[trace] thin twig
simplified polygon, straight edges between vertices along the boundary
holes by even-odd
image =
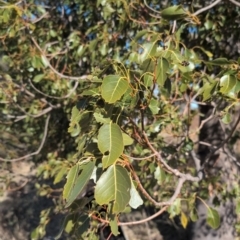
[[[231,2],[240,7],[240,3],[234,0],[228,0]]]
[[[158,11],[149,6],[146,0],[144,0],[144,3],[147,8],[152,11],[159,14],[162,13]]]
[[[40,144],[39,148],[34,152],[26,155],[19,158],[11,159],[6,159],[0,158],[0,161],[7,162],[15,162],[20,161],[22,160],[38,154],[39,154],[43,147],[44,143],[45,143],[48,131],[48,127],[50,118],[50,114],[49,114],[46,119],[44,130],[43,137]]]
[[[142,133],[142,134],[146,142],[146,143],[150,149],[151,149],[153,153],[155,153],[158,160],[165,168],[176,176],[182,178],[183,178],[189,181],[196,182],[200,181],[199,177],[194,177],[189,174],[185,174],[181,173],[178,169],[174,169],[167,164],[162,158],[160,153],[157,151],[156,150],[149,141],[147,136],[145,132]]]
[[[216,0],[216,1],[209,5],[205,7],[200,9],[194,13],[192,14],[195,16],[199,15],[199,14],[212,8],[216,5],[222,1],[220,0]]]
[[[92,80],[90,80],[88,75],[78,76],[71,76],[65,75],[59,72],[52,66],[47,58],[41,48],[38,44],[36,40],[32,37],[31,36],[31,40],[32,40],[34,44],[40,52],[42,55],[42,56],[47,63],[47,66],[57,75],[62,78],[68,79],[71,80],[86,80],[90,82]]]
[[[145,160],[153,157],[157,155],[156,154],[152,154],[152,155],[140,158],[134,157],[124,154],[125,156],[131,159],[136,160]]]
[[[179,194],[184,182],[185,182],[186,179],[180,178],[178,184],[177,188],[176,188],[175,192],[169,201],[164,203],[163,205],[166,205],[163,208],[156,213],[147,218],[138,221],[126,222],[119,222],[118,225],[120,226],[135,225],[145,223],[157,217],[163,213],[169,206],[173,204],[173,203],[176,199],[178,195]]]
[[[39,93],[44,96],[49,98],[58,99],[64,99],[68,98],[74,93],[77,88],[79,84],[79,82],[77,81],[75,81],[75,85],[74,86],[67,95],[63,96],[64,97],[59,97],[53,96],[46,94],[39,90],[35,87],[30,79],[29,78],[29,82],[32,88]]]
[[[166,206],[164,207],[156,213],[147,218],[139,220],[140,221],[124,222],[120,222],[119,221],[118,226],[122,226],[135,225],[142,224],[152,220],[153,219],[157,217],[167,210],[168,206]]]

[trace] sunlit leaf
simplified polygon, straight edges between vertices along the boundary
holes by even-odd
[[[94,113],[94,115],[93,113],[94,117],[98,123],[103,123],[101,124],[110,123],[111,119],[109,118],[104,118],[102,114],[98,113]]]
[[[143,201],[140,195],[139,196],[139,192],[137,191],[133,181],[131,179],[131,188],[130,193],[131,197],[129,203],[129,204],[133,209],[137,209],[139,206],[143,204]]]
[[[95,198],[97,203],[101,205],[106,204],[110,204],[108,203],[113,202],[113,213],[118,213],[124,210],[130,199],[130,195],[131,183],[130,178],[126,169],[121,166],[117,165],[112,165],[102,174],[100,178],[97,182],[95,190]]]
[[[129,85],[127,80],[117,75],[107,75],[103,80],[103,82],[101,88],[102,92],[102,96],[105,101],[109,103],[114,103],[119,100],[122,96],[127,90]]]
[[[236,85],[237,81],[236,77],[232,75],[223,75],[225,76],[221,77],[220,81],[220,85],[221,87],[220,92],[224,94],[228,94],[231,90]]]
[[[122,133],[120,127],[116,124],[112,122],[108,124],[104,124],[99,130],[98,139],[98,147],[102,154],[104,155],[102,160],[103,162],[103,168],[105,168],[109,166],[115,162],[122,153],[124,147],[123,142],[123,138]]]
[[[127,134],[123,132],[122,131],[123,141],[124,146],[128,146],[133,144],[134,140]]]

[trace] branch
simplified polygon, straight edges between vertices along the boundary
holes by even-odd
[[[177,186],[172,196],[169,201],[165,202],[158,202],[156,201],[150,196],[142,185],[136,173],[135,173],[133,169],[131,172],[132,173],[134,178],[137,182],[138,183],[138,187],[146,198],[156,206],[156,207],[167,206],[171,205],[175,200],[178,196],[181,190],[183,184],[186,180],[184,176],[184,178],[179,178],[179,181]]]
[[[46,97],[56,99],[65,99],[70,97],[74,92],[77,88],[79,84],[79,82],[77,81],[75,81],[75,85],[74,86],[67,95],[63,96],[64,97],[59,97],[53,96],[46,94],[39,90],[35,87],[30,79],[29,78],[29,82],[32,88],[37,92]]]
[[[158,11],[149,6],[146,0],[144,0],[144,3],[147,8],[152,11],[159,14],[162,13]]]
[[[71,80],[77,80],[75,81],[82,80],[88,80],[90,82],[92,81],[90,80],[88,75],[78,76],[71,76],[65,75],[59,72],[52,66],[47,58],[41,48],[38,44],[36,40],[32,37],[31,36],[31,40],[32,40],[34,44],[40,52],[42,55],[42,56],[47,63],[47,66],[57,75],[62,78],[68,79]]]
[[[119,222],[118,225],[120,226],[135,225],[145,223],[157,217],[163,213],[175,200],[180,192],[182,186],[186,179],[184,179],[180,178],[178,184],[177,188],[176,188],[175,192],[169,201],[164,203],[163,201],[163,203],[164,207],[156,213],[149,217],[138,221],[126,222]]]
[[[208,10],[212,8],[216,5],[222,1],[220,0],[216,0],[216,1],[209,5],[205,7],[200,9],[194,13],[192,15],[196,16],[203,12]]]
[[[240,3],[234,0],[228,0],[231,2],[240,7]]]
[[[7,159],[0,158],[0,161],[7,162],[15,162],[20,161],[22,160],[38,154],[39,154],[43,147],[44,143],[45,143],[48,131],[48,127],[50,118],[50,114],[49,114],[46,119],[44,130],[43,137],[39,147],[35,152],[28,154],[22,157],[9,160]]]
[[[132,225],[136,225],[140,224],[145,223],[157,217],[163,213],[163,212],[167,210],[168,206],[166,206],[164,207],[156,213],[149,217],[138,221],[126,222],[120,222],[119,221],[118,226],[125,226]]]
[[[152,154],[152,155],[140,158],[136,157],[134,157],[124,154],[125,156],[133,160],[145,160],[153,157],[157,155],[156,154]]]
[[[152,151],[154,153],[155,153],[158,160],[165,168],[176,176],[184,179],[189,181],[196,182],[200,181],[201,179],[198,177],[194,177],[189,174],[184,174],[179,171],[180,170],[174,169],[167,164],[162,158],[160,153],[156,151],[156,150],[149,141],[147,136],[145,132],[142,132],[143,136],[148,146]]]

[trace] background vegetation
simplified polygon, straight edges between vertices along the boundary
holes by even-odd
[[[55,206],[42,213],[39,225],[31,235],[32,239],[40,239],[44,236],[49,214],[53,212],[63,213],[67,215],[61,230],[84,239],[98,239],[99,230],[109,225],[113,235],[118,236],[119,226],[147,221],[168,211],[171,218],[179,216],[182,225],[185,229],[190,221],[196,221],[197,215],[195,200],[200,198],[203,203],[209,196],[209,183],[215,184],[219,178],[213,179],[204,175],[207,160],[198,162],[199,136],[205,122],[216,116],[227,128],[234,118],[233,128],[225,131],[227,137],[220,143],[210,142],[211,148],[210,155],[230,140],[233,145],[239,136],[232,137],[239,120],[235,110],[238,105],[240,84],[239,65],[239,3],[234,1],[160,1],[103,0],[93,1],[76,0],[72,1],[28,1],[0,1],[1,76],[0,85],[1,106],[0,125],[1,137],[0,148],[1,172],[8,171],[2,178],[2,195],[5,192],[13,178],[12,165],[18,162],[29,161],[38,168],[36,174],[38,180],[36,187],[40,195],[50,197],[56,192],[60,192],[54,200]],[[156,212],[150,217],[134,223],[121,222],[121,214],[144,205],[154,206]],[[207,105],[214,109],[209,117],[202,120],[199,126],[192,128],[192,122],[201,112],[201,106]],[[206,205],[208,215],[207,222],[213,228],[217,228],[220,223],[218,213],[213,207]],[[42,179],[48,179],[48,184],[42,184]]]

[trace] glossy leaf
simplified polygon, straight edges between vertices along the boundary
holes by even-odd
[[[224,94],[228,94],[235,86],[237,82],[237,80],[235,76],[231,75],[223,75],[225,76],[221,77],[220,81],[220,85],[221,87],[220,92]]]
[[[102,96],[105,101],[109,103],[114,103],[120,99],[127,90],[129,85],[126,79],[117,75],[107,75],[103,80],[102,86],[101,88]]]
[[[121,166],[117,165],[112,165],[102,174],[100,178],[97,182],[95,190],[95,198],[97,203],[101,205],[106,204],[110,204],[108,203],[113,202],[113,213],[118,213],[123,211],[128,203],[130,199],[130,195],[131,183],[129,175],[126,169]]]
[[[124,146],[123,143],[123,138],[122,133],[120,127],[116,124],[112,122],[108,124],[104,124],[99,130],[98,139],[98,147],[102,154],[104,155],[102,159],[103,167],[104,168],[106,168],[111,165],[115,163],[120,155],[122,154]]]

